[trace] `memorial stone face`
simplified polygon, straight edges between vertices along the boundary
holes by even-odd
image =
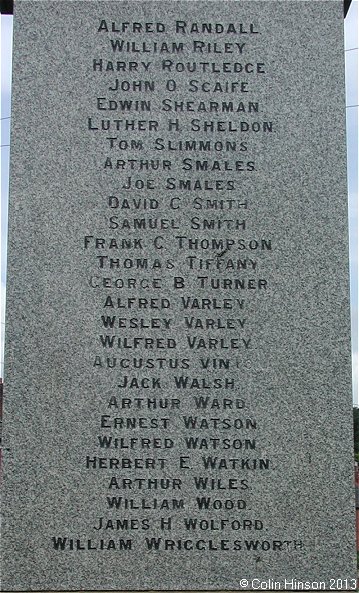
[[[7,329],[4,423],[4,455],[3,590],[183,590],[300,589],[300,583],[324,583],[326,589],[355,589],[355,565],[346,199],[342,1],[39,1],[17,1],[15,27]]]

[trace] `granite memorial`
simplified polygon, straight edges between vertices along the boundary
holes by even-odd
[[[51,1],[17,0],[15,14],[9,255],[4,415],[3,590],[251,590],[354,589],[356,585],[351,401],[344,90],[343,18],[342,1]]]

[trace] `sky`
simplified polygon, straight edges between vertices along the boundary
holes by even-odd
[[[358,6],[359,0],[353,0],[348,14],[344,22],[345,36],[347,126],[348,166],[348,200],[350,247],[351,300],[352,322],[353,381],[353,400],[355,405],[359,405],[358,346],[358,199],[358,54]],[[12,30],[13,16],[1,15],[1,103],[0,107],[1,129],[1,207],[0,215],[1,227],[1,269],[0,308],[1,324],[0,347],[0,377],[3,377],[3,356],[6,268],[7,205],[8,201],[11,109],[10,105],[11,95],[11,72]]]
[[[358,328],[359,324],[358,309],[358,212],[358,203],[359,199],[358,188],[358,118],[359,109],[358,104],[358,6],[358,0],[353,0],[347,16],[344,23],[345,31],[346,88],[347,140],[348,180],[348,205],[349,221],[350,255],[351,299],[352,331],[353,381],[353,400],[355,405],[359,405],[359,376],[358,367],[359,363],[358,348]]]

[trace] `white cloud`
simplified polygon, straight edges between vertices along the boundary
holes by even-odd
[[[345,49],[349,49],[358,46],[358,0],[353,0],[346,18],[344,22],[345,34]]]

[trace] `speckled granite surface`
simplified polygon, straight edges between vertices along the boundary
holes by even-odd
[[[4,421],[3,590],[244,590],[262,583],[298,590],[298,582],[323,582],[327,590],[340,582],[349,590],[355,577],[354,516],[345,165],[343,22],[341,1],[145,2],[17,1],[15,17],[14,73],[7,329]]]

